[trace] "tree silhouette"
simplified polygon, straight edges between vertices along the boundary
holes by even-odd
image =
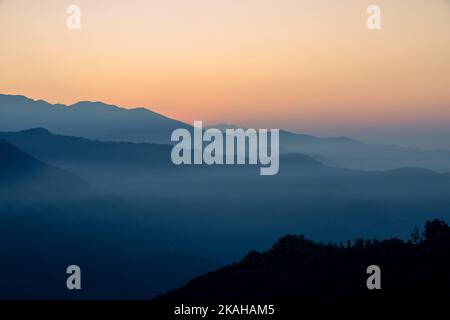
[[[448,241],[450,238],[450,228],[447,223],[441,220],[435,219],[434,220],[428,221],[426,222],[425,227],[424,235],[425,241],[432,243],[436,243]]]
[[[376,299],[389,302],[396,301],[450,301],[450,228],[446,222],[439,220],[426,221],[423,238],[416,227],[411,234],[411,240],[405,241],[399,239],[371,240],[356,239],[353,243],[323,244],[306,239],[303,235],[288,235],[279,239],[268,252],[251,251],[241,262],[230,265],[194,279],[185,286],[159,298],[184,301],[193,300],[205,301],[270,299],[280,301],[326,302],[349,301],[368,301],[372,302]],[[378,265],[381,269],[383,280],[383,290],[368,290],[365,284],[367,279],[366,268],[371,265]]]
[[[417,244],[423,241],[423,238],[418,228],[416,226],[413,230],[413,231],[410,236],[411,240],[413,244]]]

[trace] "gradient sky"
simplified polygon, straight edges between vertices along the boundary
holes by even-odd
[[[207,123],[231,123],[239,125],[278,128],[323,135],[348,135],[368,141],[390,142],[427,147],[450,147],[450,1],[444,0],[220,0],[38,0],[0,0],[0,93],[24,94],[32,98],[69,104],[81,100],[99,100],[127,107],[144,106],[168,116],[188,122],[202,120]],[[369,31],[366,27],[366,9],[371,3],[382,7],[383,31]],[[82,30],[72,32],[66,28],[66,9],[69,4],[78,4],[82,11]]]

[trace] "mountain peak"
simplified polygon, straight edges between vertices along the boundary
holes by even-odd
[[[40,127],[36,127],[38,128],[33,128],[25,130],[22,130],[17,133],[22,133],[36,135],[51,135],[52,133],[48,130],[46,128]]]
[[[124,109],[114,105],[108,104],[98,101],[80,101],[76,103],[68,106],[68,107],[73,108],[92,108],[111,109],[117,110]]]
[[[182,128],[191,129],[190,125],[167,117],[145,108],[130,109],[97,101],[81,101],[71,105],[53,104],[40,100],[35,100],[22,96],[0,95],[0,131],[6,132],[19,131],[28,128],[45,128],[53,133],[87,138],[92,140],[111,141],[141,142],[170,144],[171,133],[176,129]],[[41,130],[41,134],[46,132]]]
[[[9,101],[20,102],[27,101],[32,102],[35,101],[23,95],[4,94],[2,94],[0,93],[0,98],[5,101]]]

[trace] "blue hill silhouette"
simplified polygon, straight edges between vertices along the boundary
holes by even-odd
[[[94,166],[112,169],[113,168],[133,169],[146,168],[157,168],[161,166],[168,166],[170,163],[170,157],[171,147],[167,145],[144,143],[116,142],[102,142],[83,138],[52,134],[51,132],[43,128],[36,128],[17,132],[0,132],[0,138],[7,140],[22,149],[38,158],[53,164],[72,164],[78,166]]]
[[[47,164],[21,151],[14,146],[4,140],[0,140],[0,150],[1,160],[0,165],[0,188],[2,192],[1,198],[22,198],[24,199],[50,197],[54,196],[60,199],[63,197],[69,197],[73,195],[79,195],[86,192],[89,188],[87,183],[73,174]]]
[[[23,96],[11,95],[0,95],[0,131],[16,131],[39,127],[44,127],[56,133],[106,141],[126,141],[141,142],[170,143],[170,133],[177,128],[189,128],[191,127],[179,121],[173,120],[144,108],[126,109],[100,102],[83,101],[68,106],[60,104],[51,104],[41,100],[33,100]]]
[[[10,275],[0,279],[0,297],[11,296],[17,297],[148,298],[179,286],[192,277],[236,260],[251,249],[264,250],[279,236],[300,231],[313,240],[336,241],[363,236],[382,239],[393,235],[405,238],[413,227],[431,218],[450,219],[450,176],[429,169],[445,169],[449,164],[448,153],[365,144],[348,138],[321,138],[282,131],[279,175],[264,177],[258,175],[258,166],[174,166],[170,159],[171,146],[166,143],[172,129],[184,125],[144,109],[128,110],[101,103],[82,102],[72,106],[54,105],[17,96],[0,96],[0,154],[3,158],[0,169],[0,243],[11,244],[0,248],[0,273]],[[87,267],[90,287],[78,296],[69,294],[61,285],[60,273],[73,259]],[[23,272],[38,280],[31,284],[20,276]],[[360,168],[377,169],[368,172]],[[37,267],[29,271],[30,263]]]
[[[198,172],[199,166],[176,167],[172,164],[170,156],[172,146],[167,145],[146,143],[116,142],[106,142],[61,135],[56,135],[43,128],[36,128],[17,132],[0,132],[0,138],[8,141],[34,156],[47,162],[84,175],[88,180],[90,175],[100,172],[119,173],[139,173],[145,172],[148,174],[163,170]],[[296,153],[282,155],[280,160],[286,168],[294,166],[301,167],[316,165],[320,167],[321,163],[310,156]],[[245,171],[253,174],[255,169],[244,166],[237,168],[233,166],[213,166],[207,170],[219,172]],[[205,164],[202,170],[206,170]]]
[[[51,104],[42,100],[33,100],[23,96],[0,94],[0,131],[17,131],[40,127],[46,128],[53,133],[104,141],[142,142],[170,144],[170,136],[173,130],[179,128],[193,129],[189,125],[143,108],[126,109],[113,105],[97,102],[82,101],[69,106],[61,104]],[[368,144],[346,137],[326,138],[319,138],[311,135],[294,133],[281,129],[280,136],[280,153],[300,153],[310,155],[328,165],[352,169],[371,170],[381,170],[394,169],[402,167],[422,167],[441,172],[450,172],[450,151],[440,150],[433,151],[399,147],[394,145]],[[221,124],[216,126],[222,129],[233,126]]]
[[[364,143],[354,139],[343,137],[321,138],[306,134],[295,133],[284,130],[280,130],[280,152],[285,154],[288,153],[298,153],[307,154],[319,160],[325,164],[344,168],[364,170],[384,170],[395,169],[403,167],[421,167],[441,172],[448,172],[450,169],[450,151],[446,150],[424,150],[413,148],[408,148],[394,145],[384,144],[372,144]],[[211,127],[217,127],[222,130],[229,128],[236,128],[236,126],[224,124],[219,124]]]

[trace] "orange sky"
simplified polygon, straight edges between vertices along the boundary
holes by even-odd
[[[450,1],[444,0],[309,0],[98,0],[38,0],[0,0],[0,92],[25,95],[54,102],[71,103],[81,100],[99,100],[128,107],[144,106],[168,116],[186,121],[201,120],[207,123],[224,122],[251,126],[282,127],[302,131],[318,131],[325,127],[338,132],[343,128],[357,128],[363,126],[449,123],[450,111]],[[380,32],[366,29],[366,9],[369,4],[377,4],[382,8],[383,28]],[[80,5],[82,12],[82,30],[70,32],[66,27],[66,8],[71,3]]]

